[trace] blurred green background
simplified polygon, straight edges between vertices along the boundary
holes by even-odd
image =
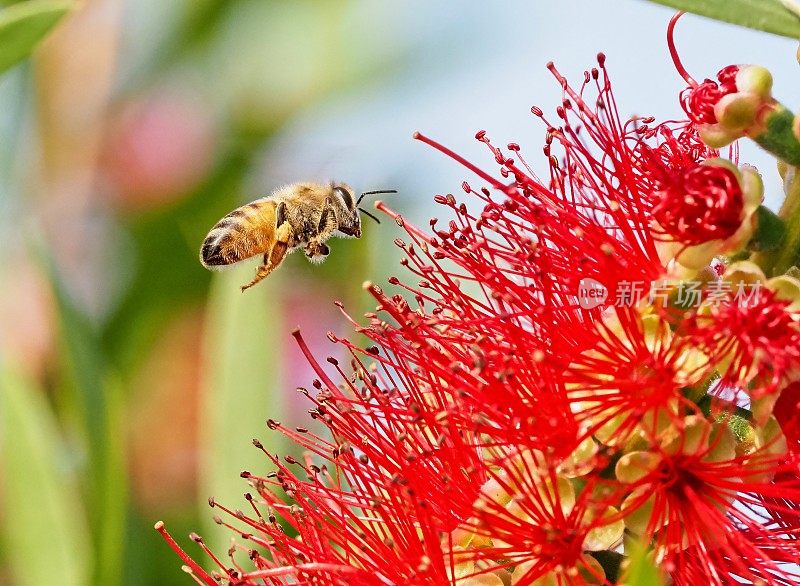
[[[196,530],[223,553],[231,537],[213,525],[206,500],[210,494],[236,509],[247,487],[238,472],[266,465],[249,441],[257,436],[274,452],[292,449],[264,430],[267,417],[306,426],[305,406],[293,390],[314,378],[288,334],[297,325],[320,358],[339,351],[325,340],[325,332],[349,333],[332,301],[340,299],[355,316],[370,308],[359,286],[367,278],[380,282],[395,271],[397,226],[366,222],[364,239],[333,242],[330,259],[314,268],[298,253],[261,285],[241,295],[238,286],[251,278],[255,264],[212,275],[198,264],[197,253],[206,231],[225,213],[290,181],[340,179],[360,190],[396,188],[391,205],[424,225],[432,195],[457,189],[466,172],[410,140],[413,130],[423,130],[491,168],[491,157],[469,137],[485,126],[499,143],[520,141],[534,161],[544,132],[527,113],[532,103],[551,107],[561,96],[542,65],[552,58],[570,75],[580,75],[601,48],[608,54],[623,114],[678,115],[675,96],[682,84],[669,65],[662,39],[670,11],[631,0],[609,4],[585,0],[495,3],[358,0],[88,0],[77,2],[32,54],[0,77],[0,584],[186,584],[179,561],[151,528],[161,519],[190,552],[200,553],[185,535]],[[687,21],[681,32],[687,64],[703,77],[730,62],[761,62],[775,71],[796,71],[791,42],[696,19]],[[727,49],[714,55],[703,41],[710,35]],[[642,80],[647,76],[663,81],[663,88]],[[7,40],[0,25],[0,57]]]

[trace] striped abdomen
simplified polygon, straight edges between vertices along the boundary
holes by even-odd
[[[275,243],[276,203],[272,200],[265,199],[256,201],[236,209],[220,220],[211,230],[202,244],[200,255],[201,263],[208,268],[212,268],[226,266],[257,255],[269,252]]]

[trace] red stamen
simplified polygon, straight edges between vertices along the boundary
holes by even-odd
[[[413,138],[421,141],[433,147],[462,165],[492,185],[496,189],[504,192],[510,196],[516,193],[516,188],[512,186],[507,186],[462,157],[448,148],[418,132],[414,132]]]
[[[303,339],[299,329],[295,329],[292,333],[292,335],[296,340],[302,352],[315,372],[323,383],[330,389],[336,388],[336,385],[324,371]]]
[[[667,31],[667,44],[674,64],[678,72],[691,87],[697,87],[698,83],[687,71],[683,65],[677,51],[674,40],[674,30],[678,20],[686,13],[682,11],[678,11],[670,20]]]
[[[171,548],[175,551],[188,567],[190,567],[193,571],[203,582],[209,586],[218,586],[218,583],[182,549],[172,537],[166,529],[162,521],[158,521],[154,527],[162,536]]]
[[[338,564],[314,563],[307,563],[305,564],[298,564],[294,566],[274,568],[266,570],[259,570],[251,572],[247,574],[247,579],[259,579],[283,576],[293,574],[317,572],[326,573],[337,573],[352,574],[357,573],[361,570],[352,567]]]

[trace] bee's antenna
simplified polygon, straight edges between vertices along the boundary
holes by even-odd
[[[373,219],[376,223],[380,224],[380,220],[375,216],[362,208],[358,208],[360,212],[364,214]],[[387,192],[382,192],[385,193]]]
[[[397,190],[377,190],[371,191],[363,192],[360,196],[356,203],[357,207],[366,195],[382,194],[391,193],[397,193]]]

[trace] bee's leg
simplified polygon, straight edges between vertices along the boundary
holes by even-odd
[[[326,201],[326,205],[323,211],[318,224],[317,234],[309,240],[305,248],[305,253],[307,257],[313,261],[321,261],[330,253],[330,249],[325,242],[337,228],[337,222],[335,213],[331,201]]]
[[[289,223],[283,223],[276,232],[276,241],[269,253],[264,254],[262,265],[258,267],[255,278],[247,284],[242,286],[240,290],[244,291],[258,283],[265,278],[280,265],[288,252],[290,243],[293,238],[293,232]]]
[[[248,283],[240,287],[243,292],[244,291],[258,283],[266,277],[271,273],[274,267],[269,264],[269,254],[265,254],[263,258],[263,264],[257,268],[256,276]]]

